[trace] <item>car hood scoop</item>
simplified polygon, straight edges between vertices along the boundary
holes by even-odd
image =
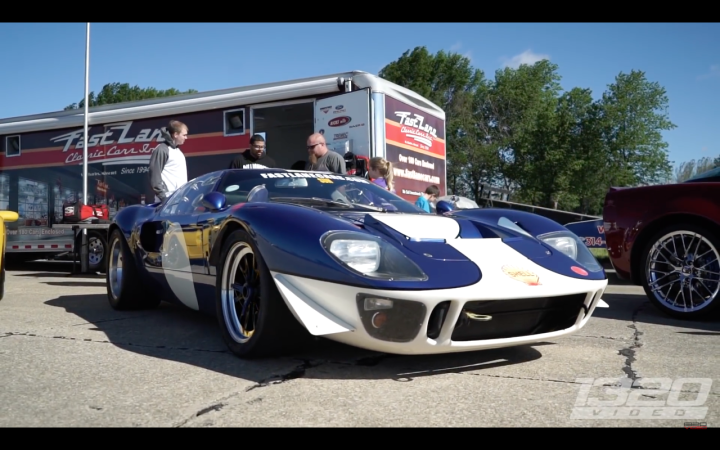
[[[391,237],[406,249],[414,253],[430,259],[448,261],[468,261],[467,257],[451,246],[446,243],[458,239],[461,229],[459,223],[450,217],[429,215],[405,214],[376,214],[368,213],[363,220],[365,227],[369,231]]]
[[[447,241],[459,238],[460,232],[460,226],[458,222],[452,218],[448,217],[435,215],[397,214],[377,214],[369,213],[368,216],[395,231],[414,241]]]

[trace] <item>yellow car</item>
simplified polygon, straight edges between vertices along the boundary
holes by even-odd
[[[0,211],[0,287],[0,301],[4,297],[5,289],[5,260],[6,238],[6,231],[5,222],[13,222],[17,221],[19,217],[17,212],[9,211]]]

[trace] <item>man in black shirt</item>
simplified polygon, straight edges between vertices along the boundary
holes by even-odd
[[[274,160],[266,155],[266,143],[264,138],[260,134],[255,134],[250,140],[250,148],[246,150],[241,154],[234,158],[230,164],[229,169],[238,169],[242,168],[247,169],[270,168],[275,168],[276,164]]]

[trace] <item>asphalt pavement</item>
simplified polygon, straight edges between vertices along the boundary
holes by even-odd
[[[575,335],[531,346],[438,356],[392,356],[360,350],[321,339],[293,357],[246,362],[230,354],[221,339],[215,319],[165,304],[153,311],[119,312],[112,310],[107,301],[104,276],[68,276],[69,264],[34,262],[7,271],[6,294],[0,305],[0,427],[247,427],[254,426],[323,427],[682,427],[691,421],[715,428],[720,420],[720,318],[705,322],[680,321],[666,317],[651,305],[641,288],[614,283],[603,298],[611,308],[598,309],[586,327]],[[657,381],[663,378],[667,384],[626,390],[601,386],[624,380]],[[682,392],[667,393],[672,384]],[[587,385],[601,378],[596,387]]]

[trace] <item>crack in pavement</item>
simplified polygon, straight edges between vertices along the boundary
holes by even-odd
[[[458,375],[465,375],[485,377],[493,378],[522,380],[557,383],[582,385],[587,383],[575,381],[552,379],[548,379],[529,377],[508,376],[477,373],[455,373]],[[698,392],[694,390],[683,389],[677,392],[691,394],[697,394]],[[652,395],[642,394],[642,397],[657,399],[659,397]],[[709,395],[720,397],[720,392],[708,392]],[[617,387],[617,384],[603,384],[602,387]],[[638,387],[630,387],[630,389],[646,389],[639,385]]]
[[[227,396],[215,401],[209,406],[201,409],[188,418],[173,427],[179,428],[184,426],[195,418],[213,411],[218,411],[228,405],[228,401],[233,398],[256,389],[284,383],[288,381],[304,377],[307,370],[328,364],[366,367],[375,366],[387,359],[396,355],[382,354],[374,356],[364,357],[354,361],[311,360],[307,359],[301,359],[302,363],[296,366],[288,372],[281,374],[273,374],[246,388],[242,391],[232,393]],[[262,401],[262,397],[260,397],[245,403],[250,404],[258,403]]]
[[[600,336],[580,335],[572,335],[568,337],[574,338],[578,337],[587,338],[592,338],[608,340],[627,342],[629,340],[626,338],[619,338],[607,336]]]
[[[487,377],[493,378],[508,379],[524,380],[546,382],[581,385],[585,383],[574,381],[554,379],[546,379],[530,377],[507,376],[503,375],[496,375],[477,373],[457,373],[457,375],[465,375]]]
[[[315,368],[327,364],[354,366],[374,366],[395,355],[384,354],[379,355],[364,357],[357,360],[348,362],[344,361],[322,360],[317,361],[302,359],[303,363],[295,367],[287,373],[272,375],[245,389],[245,393],[255,389],[283,383],[287,381],[304,377],[308,369]]]
[[[121,318],[103,319],[95,321],[90,321],[72,325],[73,326],[78,326],[92,324],[96,324],[110,322],[118,321],[135,319],[144,317],[148,317],[150,315],[139,315],[141,316],[125,317]]]
[[[243,392],[235,392],[233,393],[213,402],[210,406],[202,408],[193,414],[189,417],[183,420],[179,423],[173,426],[173,428],[178,428],[182,427],[188,423],[192,420],[205,414],[209,413],[213,411],[219,411],[223,408],[228,405],[228,401],[233,398],[241,394]]]
[[[631,388],[636,389],[644,389],[644,387],[637,385],[637,381],[643,377],[638,376],[637,372],[632,365],[636,360],[636,350],[643,346],[643,342],[640,337],[645,333],[640,332],[637,327],[637,316],[649,303],[649,301],[645,301],[634,310],[631,318],[632,324],[627,326],[634,331],[631,339],[632,345],[619,350],[618,354],[626,357],[622,370],[632,382]]]
[[[229,350],[214,350],[185,347],[175,347],[160,345],[148,345],[129,343],[112,342],[108,340],[98,340],[90,338],[78,338],[63,336],[49,336],[26,332],[9,332],[4,336],[0,336],[1,337],[18,336],[43,338],[48,339],[56,339],[83,342],[110,344],[120,347],[128,346],[129,347],[150,348],[170,350],[177,350],[229,354]]]
[[[266,387],[272,385],[281,384],[287,381],[304,377],[308,369],[317,367],[327,363],[327,361],[319,361],[303,360],[303,363],[295,367],[285,374],[273,375],[260,381],[254,385],[246,388],[244,392],[248,392],[258,388]]]

